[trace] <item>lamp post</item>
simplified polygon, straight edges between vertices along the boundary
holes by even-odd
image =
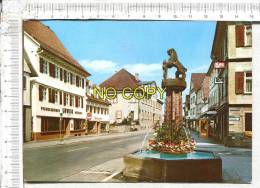
[[[62,115],[63,117],[62,109],[60,109],[60,119],[59,123],[60,137],[60,141],[62,141],[61,135],[62,121]]]

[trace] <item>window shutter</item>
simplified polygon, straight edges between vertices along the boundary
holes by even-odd
[[[244,47],[245,42],[244,39],[244,32],[245,28],[244,25],[237,25],[235,31],[236,29],[236,47]]]
[[[80,77],[76,76],[76,85],[78,88],[79,84],[79,78]]]
[[[39,100],[42,101],[43,99],[43,88],[40,84],[39,86]]]
[[[75,100],[75,106],[78,107],[78,96],[76,96],[75,98],[76,102]]]
[[[52,103],[55,103],[55,92],[56,92],[53,88],[52,90]]]
[[[235,72],[235,93],[238,94],[243,94],[244,90],[244,72]]]
[[[62,91],[60,91],[59,94],[60,105],[62,105]]]
[[[70,95],[70,106],[72,106],[72,95]]]
[[[66,84],[67,80],[67,71],[66,70],[62,71],[64,72],[64,81]]]
[[[51,88],[48,88],[48,89],[49,102],[52,102],[51,97],[52,96],[51,92],[52,92]]]
[[[81,96],[81,108],[83,108],[83,98]]]
[[[40,72],[43,73],[43,66],[44,62],[43,58],[40,57]]]
[[[62,82],[63,78],[63,70],[64,69],[60,68],[60,79]]]
[[[54,78],[55,76],[55,65],[51,63],[50,62],[49,67],[50,76]]]
[[[65,107],[66,104],[66,93],[63,93],[63,103]]]
[[[85,81],[84,83],[84,78],[82,78],[82,87],[84,90]]]
[[[72,79],[73,75],[74,74],[70,73],[70,84],[72,84]]]

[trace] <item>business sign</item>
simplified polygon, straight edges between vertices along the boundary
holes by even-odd
[[[240,116],[229,116],[229,121],[240,121]]]
[[[217,69],[224,69],[225,67],[225,62],[221,61],[218,61],[214,63],[214,68]]]
[[[216,84],[223,84],[224,82],[223,81],[223,77],[215,77],[214,82]]]
[[[89,112],[87,114],[87,120],[91,120],[92,118],[92,114],[93,113]]]

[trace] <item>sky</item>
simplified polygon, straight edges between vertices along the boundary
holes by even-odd
[[[168,58],[167,51],[170,48],[174,48],[177,52],[179,60],[188,70],[187,75],[187,88],[185,94],[189,91],[190,74],[196,72],[207,72],[211,61],[210,56],[215,30],[216,22],[204,21],[61,21],[54,20],[42,22],[49,26],[56,34],[63,44],[71,54],[91,75],[89,78],[93,84],[99,84],[111,76],[117,71],[124,68],[133,74],[139,73],[139,78],[143,81],[149,81],[156,80],[157,86],[161,86],[162,74],[162,62]],[[172,70],[169,75],[173,75]]]

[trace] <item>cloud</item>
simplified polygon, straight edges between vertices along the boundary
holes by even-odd
[[[206,72],[208,70],[209,66],[207,63],[206,65],[202,65],[198,67],[193,68],[187,71],[190,73],[197,72]]]
[[[162,64],[161,66],[161,64],[155,64],[157,63],[151,64],[146,64],[140,63],[138,64],[127,64],[124,66],[123,67],[127,70],[133,74],[136,73],[138,73],[143,76],[151,76],[156,74],[157,75],[162,72],[159,72],[161,69]]]
[[[109,60],[83,60],[78,62],[87,70],[90,70],[94,72],[99,72],[108,73],[115,72],[113,71],[117,70],[117,63],[114,62]]]
[[[118,71],[123,68],[125,68],[125,69],[133,74],[136,73],[138,73],[143,76],[149,76],[160,73],[159,71],[161,70],[161,64],[154,63],[148,64],[143,63],[129,64],[122,65],[122,64],[108,60],[82,60],[78,62],[87,70],[88,70],[99,73],[112,73],[116,71]]]

